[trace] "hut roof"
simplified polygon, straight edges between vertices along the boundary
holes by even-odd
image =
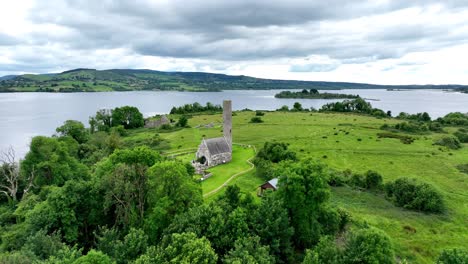
[[[266,182],[260,186],[263,189],[272,189],[277,190],[278,178],[273,178],[275,179],[272,179]]]
[[[267,182],[276,189],[277,189],[278,179],[279,178],[273,178],[275,179],[271,179],[270,181]]]
[[[224,137],[221,137],[217,138],[213,138],[204,140],[205,143],[211,155],[215,155],[218,154],[231,152],[230,146],[229,145],[227,141]]]

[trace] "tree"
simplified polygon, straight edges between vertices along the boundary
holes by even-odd
[[[149,169],[149,187],[151,191],[148,195],[147,203],[149,207],[148,216],[145,222],[145,226],[152,239],[156,239],[162,234],[162,230],[170,224],[175,215],[185,212],[190,208],[201,204],[203,200],[200,185],[189,174],[184,164],[177,161],[164,161],[156,164]]]
[[[143,230],[139,229],[131,228],[128,234],[121,240],[119,239],[119,235],[117,230],[113,229],[103,229],[98,237],[97,249],[101,251],[112,258],[118,263],[130,263],[140,256],[146,252],[148,243],[148,238]]]
[[[148,206],[147,201],[149,191],[147,169],[161,159],[160,155],[147,147],[137,147],[132,149],[117,150],[105,160],[100,163],[96,169],[96,174],[100,180],[99,187],[104,195],[104,209],[108,211],[112,210],[113,218],[115,222],[113,224],[124,228],[137,227],[142,226],[145,212]]]
[[[73,264],[113,264],[113,263],[110,257],[99,251],[93,249],[88,252],[88,254],[77,259]]]
[[[122,107],[118,107],[113,110],[112,111],[112,123],[111,121],[112,126],[114,126],[123,125],[125,129],[143,127],[144,125],[144,120],[143,116],[138,109],[138,108],[130,106],[124,106]]]
[[[97,111],[95,117],[90,117],[89,121],[91,134],[92,133],[96,131],[108,131],[112,125],[112,111],[109,109],[99,109],[101,110]]]
[[[293,110],[296,111],[301,111],[303,110],[302,106],[299,102],[295,102],[293,106]]]
[[[178,121],[177,126],[182,127],[186,127],[188,122],[188,120],[186,116],[181,116]]]
[[[259,150],[258,155],[257,153],[256,158],[262,159],[273,162],[273,163],[277,163],[284,160],[296,160],[296,153],[292,151],[288,150],[288,146],[286,143],[276,142],[265,142],[263,148]]]
[[[73,120],[66,120],[64,124],[56,129],[57,134],[58,133],[62,136],[69,136],[76,140],[79,144],[86,142],[88,139],[88,133],[85,127],[81,122]]]
[[[365,228],[353,233],[352,234],[350,239],[346,246],[345,252],[344,263],[359,263],[363,264],[368,263],[394,263],[394,255],[392,245],[389,237],[382,231],[375,228]]]
[[[0,192],[10,199],[17,201],[17,195],[19,186],[20,176],[19,165],[16,160],[16,156],[15,152],[11,146],[7,151],[2,151],[0,154]]]
[[[217,255],[211,246],[210,242],[205,237],[199,238],[193,233],[189,233],[173,234],[164,237],[159,247],[157,248],[149,248],[147,253],[141,256],[135,263],[138,264],[165,263],[189,263],[212,264],[217,263],[218,256]]]
[[[100,204],[94,204],[92,190],[92,186],[91,182],[75,180],[76,181],[69,181],[62,187],[49,187],[46,200],[36,203],[32,209],[28,210],[25,214],[25,222],[30,230],[45,230],[48,234],[59,233],[67,243],[77,243],[83,246],[90,246],[94,238],[89,236],[96,227],[100,224],[102,224],[100,214],[102,208]]]
[[[283,162],[279,170],[279,175],[283,175],[279,179],[278,190],[277,192],[284,205],[287,209],[291,220],[291,224],[294,229],[295,234],[293,238],[295,245],[299,248],[309,248],[313,245],[318,242],[319,238],[323,231],[319,219],[319,213],[320,209],[328,201],[329,195],[329,188],[327,182],[327,169],[323,164],[317,163],[309,159],[294,163]]]
[[[48,236],[44,230],[40,230],[28,238],[22,250],[31,252],[40,259],[43,260],[48,258],[56,254],[60,250],[66,247],[65,244],[62,243],[58,234],[54,233]]]
[[[195,233],[199,237],[206,237],[212,244],[216,252],[221,252],[223,243],[226,218],[226,211],[213,202],[209,204],[202,204],[199,206],[191,208],[186,212],[178,215],[174,218],[169,227],[165,229],[164,234],[191,232]]]
[[[311,264],[315,263],[319,264],[338,264],[343,263],[343,254],[336,245],[332,237],[328,236],[324,236],[320,238],[319,243],[311,250],[306,250],[306,255],[303,261],[303,264]]]
[[[264,245],[269,245],[271,255],[276,257],[276,262],[281,263],[290,263],[293,251],[291,239],[294,232],[290,224],[288,213],[281,200],[274,195],[270,194],[263,197],[260,206],[252,213],[252,228],[254,233],[260,237],[260,243]]]
[[[21,163],[21,171],[22,177],[32,177],[34,174],[34,187],[38,188],[47,185],[53,185],[62,186],[67,180],[76,179],[86,179],[90,176],[85,165],[81,164],[76,158],[71,156],[67,143],[56,138],[50,138],[41,136],[37,136],[32,139],[30,146],[30,150],[26,155],[24,159]]]
[[[232,264],[242,263],[251,264],[266,264],[275,263],[275,259],[269,255],[269,247],[260,244],[260,239],[257,235],[253,237],[246,237],[236,240],[234,248],[230,250],[223,260],[223,263]]]

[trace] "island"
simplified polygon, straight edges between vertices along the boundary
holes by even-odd
[[[304,89],[301,91],[295,92],[287,91],[283,91],[279,93],[275,94],[275,98],[290,99],[354,99],[359,98],[359,95],[342,94],[334,93],[321,93],[316,89],[312,89],[308,90]]]
[[[458,88],[454,89],[454,91],[462,93],[468,94],[468,88],[463,88],[465,87],[461,88]]]

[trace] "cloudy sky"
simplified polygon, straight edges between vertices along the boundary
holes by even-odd
[[[0,5],[0,76],[9,74],[58,72],[80,67],[101,69],[118,68],[143,68],[168,71],[196,71],[215,72],[268,78],[360,82],[383,84],[446,84],[451,83],[468,84],[468,1],[464,0],[376,0],[372,1],[316,0],[206,0],[202,1],[172,0],[46,0],[1,0]]]

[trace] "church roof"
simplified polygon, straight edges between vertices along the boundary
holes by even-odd
[[[215,155],[218,154],[231,152],[230,146],[227,141],[224,137],[218,137],[220,138],[215,138],[205,139],[204,141],[211,155]]]

